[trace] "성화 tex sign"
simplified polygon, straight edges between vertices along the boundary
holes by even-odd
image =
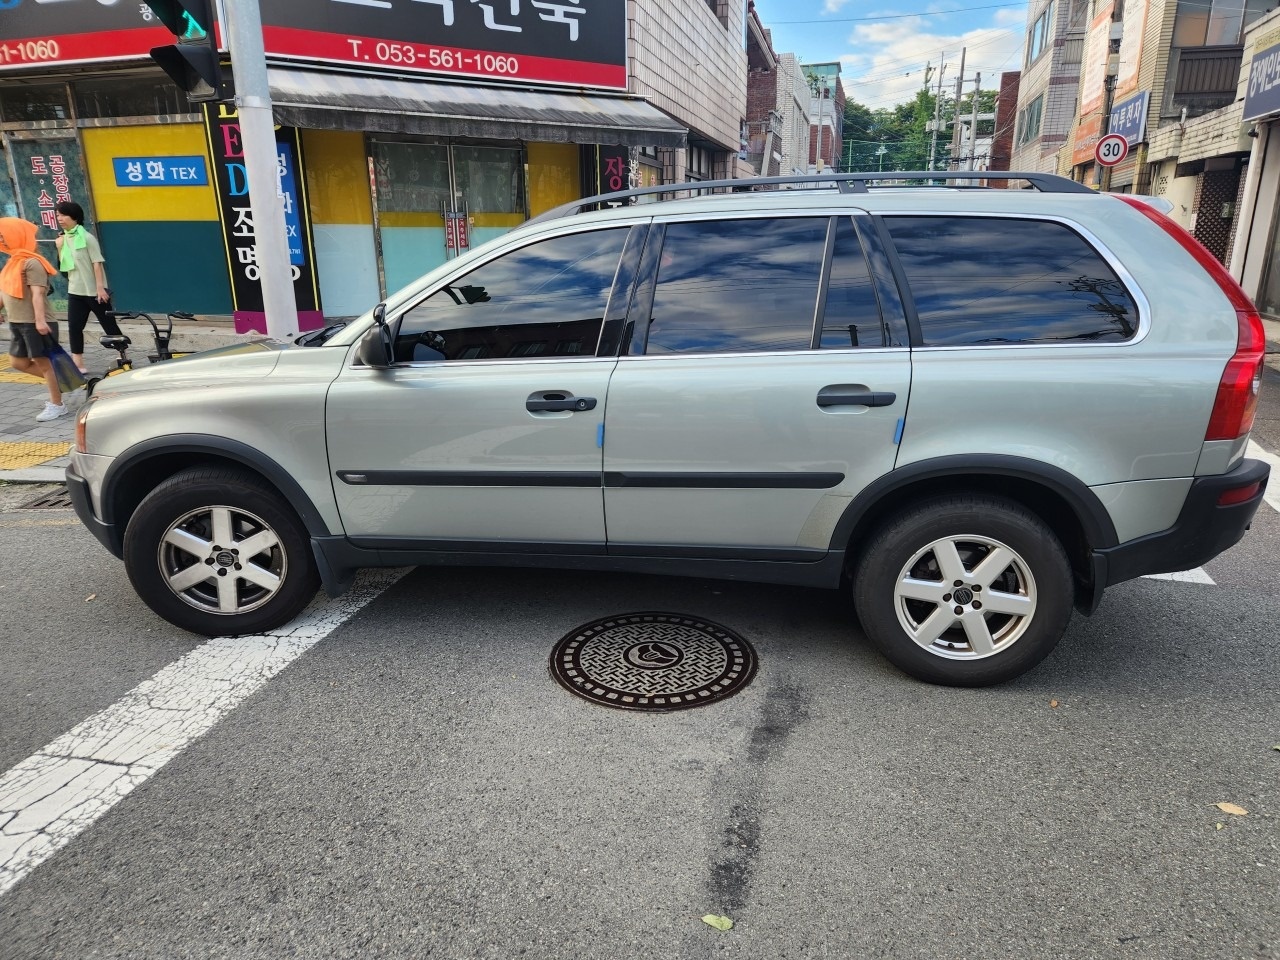
[[[1109,167],[1117,165],[1125,159],[1129,150],[1127,138],[1119,134],[1108,134],[1100,138],[1095,149],[1095,159],[1100,165]]]

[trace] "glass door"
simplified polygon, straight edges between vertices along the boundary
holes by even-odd
[[[522,148],[374,141],[373,160],[383,275],[386,292],[393,292],[450,259],[516,227],[527,219]]]
[[[385,291],[389,293],[400,289],[446,260],[444,212],[450,208],[451,192],[448,149],[445,145],[375,141],[373,145],[374,174],[377,199],[377,218]]]
[[[465,238],[473,248],[503,234],[524,222],[526,218],[526,205],[524,196],[522,152],[520,148],[455,145],[451,150],[459,204],[458,212],[467,215],[468,228]]]

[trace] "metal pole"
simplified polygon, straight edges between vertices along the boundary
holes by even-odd
[[[978,118],[978,105],[981,80],[981,72],[975,74],[975,88],[973,96],[973,105],[969,141],[969,147],[966,170],[975,170],[976,134]]]
[[[937,93],[935,97],[935,106],[930,145],[928,165],[927,169],[931,172],[934,168],[939,129],[942,80],[945,70],[945,61],[940,59]]]
[[[964,68],[967,48],[962,48],[960,62],[959,72],[956,83],[956,92],[952,123],[953,133],[951,154],[947,165],[948,169],[958,169],[960,149],[962,143],[960,133],[960,109],[964,80]]]
[[[255,236],[256,264],[259,270],[268,337],[277,340],[290,340],[299,334],[283,201],[277,164],[277,152],[258,0],[223,0],[228,29],[228,47],[231,58],[236,89],[235,103],[238,114]]]

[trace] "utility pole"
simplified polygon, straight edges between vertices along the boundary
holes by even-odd
[[[255,236],[256,264],[259,270],[268,338],[280,341],[291,340],[299,334],[283,201],[277,167],[277,151],[264,48],[262,23],[258,0],[224,0],[223,6],[228,26],[228,44],[236,85],[235,103],[238,114]]]
[[[975,169],[976,139],[977,124],[979,113],[978,104],[981,85],[981,72],[975,74],[975,89],[973,95],[972,115],[969,140],[969,149],[966,169],[971,171]]]
[[[941,94],[943,78],[945,71],[945,60],[940,60],[937,91],[935,98],[935,106],[930,145],[928,167],[929,172],[934,169],[940,121]]]
[[[961,141],[960,130],[959,113],[964,81],[964,67],[967,48],[962,48],[960,60],[960,67],[956,82],[955,104],[953,109],[952,130],[952,146],[947,169],[958,168]]]

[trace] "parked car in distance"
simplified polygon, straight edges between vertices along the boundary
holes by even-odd
[[[700,195],[659,199],[694,185],[671,185],[575,202],[451,261],[310,345],[246,344],[200,354],[105,380],[81,414],[67,481],[81,519],[125,567],[142,600],[172,624],[206,635],[257,633],[290,621],[322,586],[338,595],[362,566],[485,564],[673,574],[850,589],[864,633],[898,667],[930,683],[979,686],[1016,677],[1050,654],[1075,611],[1094,614],[1105,588],[1137,576],[1197,567],[1239,541],[1268,484],[1268,466],[1243,457],[1260,388],[1264,343],[1261,321],[1248,298],[1211,254],[1151,204],[1043,174],[983,174],[1032,189],[958,189],[958,174],[841,174],[697,184]]]

